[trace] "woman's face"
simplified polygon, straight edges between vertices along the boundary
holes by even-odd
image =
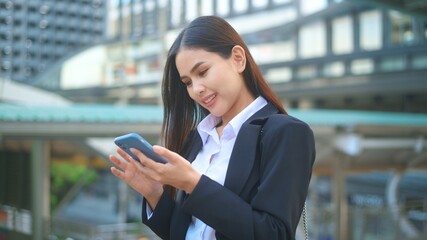
[[[216,117],[221,117],[224,124],[227,123],[254,100],[254,97],[245,85],[242,73],[245,68],[246,61],[244,49],[239,46],[235,46],[232,51],[231,55],[227,60],[216,53],[206,51],[202,49],[184,48],[179,51],[176,57],[176,64],[182,83],[186,85],[190,97]]]

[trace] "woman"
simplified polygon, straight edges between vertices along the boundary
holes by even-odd
[[[226,21],[217,17],[209,16],[196,18],[181,32],[169,50],[163,81],[162,91],[164,110],[163,136],[165,147],[154,146],[155,152],[169,160],[167,164],[156,163],[137,150],[131,150],[140,159],[140,163],[133,161],[129,155],[118,149],[119,154],[125,161],[111,155],[110,160],[123,170],[112,167],[112,173],[127,183],[144,196],[142,215],[143,222],[164,239],[293,239],[306,197],[315,155],[314,140],[312,132],[307,124],[286,114],[280,102],[263,78],[246,45],[236,31]]]

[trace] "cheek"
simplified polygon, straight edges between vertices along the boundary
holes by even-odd
[[[193,87],[187,87],[186,89],[188,94],[191,99],[195,100],[195,97],[194,92],[192,88]]]

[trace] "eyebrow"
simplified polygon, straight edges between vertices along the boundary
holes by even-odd
[[[201,62],[196,63],[192,68],[190,71],[190,73],[194,73],[199,66],[205,63],[206,62],[201,61]],[[180,78],[181,80],[187,76],[181,76]]]

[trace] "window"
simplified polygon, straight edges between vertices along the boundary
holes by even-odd
[[[282,67],[284,68],[273,68],[268,70],[265,75],[267,81],[271,83],[276,83],[287,82],[291,80],[292,78],[292,72],[291,68],[287,67]]]
[[[217,14],[221,16],[225,16],[229,14],[230,12],[230,4],[229,6],[230,0],[217,0]]]
[[[334,54],[340,54],[349,53],[353,51],[353,22],[351,17],[349,16],[345,16],[343,17],[337,18],[332,21],[332,50]]]
[[[277,4],[282,4],[291,2],[291,0],[273,0],[273,3],[279,5]]]
[[[314,13],[324,9],[327,7],[327,0],[314,0],[316,1],[310,0],[300,0],[301,13],[304,15],[306,15]]]
[[[351,63],[351,71],[352,73],[357,75],[362,74],[368,74],[373,72],[374,68],[374,63],[372,59],[356,59],[358,60],[353,60]]]
[[[233,12],[238,13],[243,13],[247,11],[248,9],[248,1],[250,0],[234,0],[233,3]]]
[[[180,25],[181,23],[181,17],[182,5],[182,1],[180,0],[174,0],[176,1],[171,1],[171,22],[172,26],[176,27]]]
[[[145,3],[146,8],[147,12],[150,12],[155,10],[156,6],[156,4],[154,0],[146,0]]]
[[[230,0],[221,0],[216,2],[216,10],[217,14],[221,16],[225,16],[229,14],[230,14]]]
[[[203,0],[203,4],[201,4],[201,15],[213,15],[213,0]]]
[[[186,17],[186,21],[189,22],[196,18],[198,15],[197,11],[198,7],[197,0],[186,0],[186,11],[185,15]]]
[[[360,21],[360,45],[361,49],[366,50],[374,50],[378,49],[382,47],[382,21],[380,12],[377,10],[374,10],[361,13],[359,17]]]
[[[6,169],[2,169],[1,173],[0,190],[1,193],[0,198],[0,212],[3,216],[8,215],[14,220],[9,222],[15,223],[15,227],[23,227],[17,223],[19,213],[21,219],[31,219],[31,214],[26,209],[31,209],[32,202],[31,201],[31,187],[30,183],[31,169],[29,162],[31,158],[30,154],[26,151],[19,151],[14,152],[6,149],[7,150],[2,149],[0,152],[0,166],[7,166]],[[15,219],[13,219],[13,215],[15,215]]]
[[[143,20],[142,21],[143,11],[143,6],[142,2],[135,2],[132,10],[133,14],[133,30],[132,30],[135,34],[139,34],[142,32],[143,28],[142,24]]]
[[[268,5],[268,0],[252,0],[252,4],[254,9],[262,9],[267,7]]]
[[[121,2],[121,5],[128,5],[130,2],[130,0],[110,0],[110,1],[112,5],[112,6],[117,7],[120,5]]]
[[[323,68],[323,75],[327,77],[338,77],[344,75],[345,71],[345,66],[343,62],[333,62],[329,63],[326,63]]]
[[[265,64],[277,62],[288,61],[295,59],[295,49],[294,44],[291,40],[286,42],[278,42],[265,44],[261,44],[250,46],[250,51],[257,64]]]
[[[167,7],[168,3],[168,1],[166,0],[158,0],[157,5],[158,3],[159,8],[162,8]]]
[[[391,43],[395,45],[400,44],[410,44],[414,42],[414,32],[412,26],[412,19],[410,16],[402,14],[396,11],[390,11],[389,13],[391,29]]]
[[[122,21],[122,35],[127,36],[130,34],[131,30],[131,17],[129,13],[127,13],[127,14],[123,16]],[[82,38],[79,39],[82,40]]]
[[[302,58],[319,57],[325,55],[326,51],[326,39],[325,26],[323,22],[319,22],[301,27],[299,34],[299,42],[300,40],[299,49],[299,53]]]
[[[426,69],[427,67],[427,54],[419,54],[421,55],[417,55],[413,56],[412,61],[412,67],[415,69]]]
[[[302,66],[297,69],[297,76],[298,78],[303,80],[308,79],[314,78],[317,74],[317,71],[316,66],[312,65],[308,65],[306,66]]]
[[[406,62],[404,57],[403,56],[399,56],[397,57],[386,57],[381,60],[380,64],[380,68],[381,70],[386,72],[403,70],[405,68],[405,64]]]

